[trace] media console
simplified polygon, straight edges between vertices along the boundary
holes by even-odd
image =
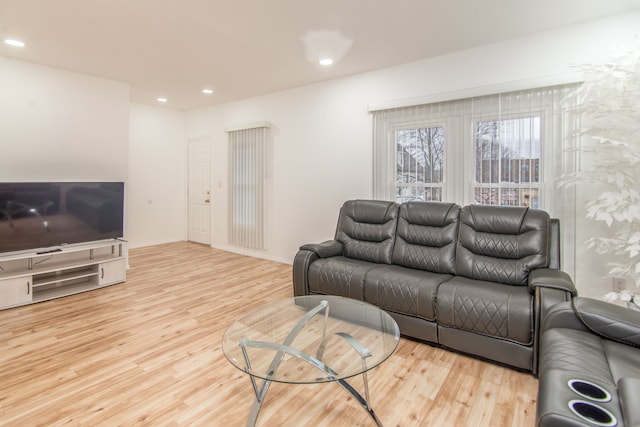
[[[100,288],[106,286],[124,282],[126,278],[127,259],[124,250],[125,241],[116,239],[106,241],[57,247],[43,252],[28,252],[0,256],[0,309],[2,309],[39,302]]]

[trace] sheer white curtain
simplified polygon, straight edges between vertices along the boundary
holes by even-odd
[[[265,187],[267,135],[269,124],[264,122],[228,129],[227,128],[229,143],[229,186],[229,216],[230,220],[229,229],[229,240],[230,244],[258,250],[265,249]]]
[[[568,104],[569,95],[576,89],[575,83],[395,108],[373,110],[373,183],[374,197],[378,199],[403,201],[413,199],[450,201],[462,204],[478,203],[502,205],[522,205],[543,209],[561,220],[563,259],[564,268],[570,271],[574,268],[575,246],[575,196],[573,188],[557,188],[558,177],[577,171],[578,119],[571,111],[575,108]],[[433,150],[441,150],[442,161],[435,176],[431,171],[434,167],[428,160]],[[441,139],[418,137],[429,134],[441,134]],[[419,135],[413,139],[406,135]]]

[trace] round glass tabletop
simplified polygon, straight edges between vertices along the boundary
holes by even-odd
[[[361,374],[383,362],[395,351],[399,341],[399,328],[392,317],[377,307],[361,301],[336,296],[312,295],[276,301],[250,311],[232,323],[225,333],[222,345],[223,353],[233,365],[250,375],[272,381],[290,383],[316,383],[340,380]]]

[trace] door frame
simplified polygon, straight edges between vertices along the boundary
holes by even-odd
[[[191,164],[189,154],[190,143],[199,142],[206,142],[208,145],[209,156],[208,160],[209,166],[209,196],[212,197],[212,175],[211,171],[212,159],[211,157],[212,153],[211,146],[212,148],[211,138],[208,136],[202,136],[200,137],[186,138],[185,151],[186,151],[185,158],[186,165],[185,169],[186,173],[185,186],[185,208],[186,212],[185,231],[185,236],[187,241],[192,241],[189,239],[190,221],[190,176],[191,170],[190,171]],[[211,203],[209,205],[209,222],[208,226],[209,232],[209,243],[207,243],[210,247],[212,240],[212,227],[211,220],[212,216]]]

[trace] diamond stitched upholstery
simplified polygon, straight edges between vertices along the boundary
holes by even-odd
[[[460,216],[460,225],[456,258],[456,274],[474,279],[513,285],[527,285],[529,272],[535,268],[549,267],[549,237],[550,219],[548,214],[544,211],[522,207],[499,207],[476,205],[463,207]]]
[[[586,368],[591,377],[603,383],[613,384],[613,382],[605,354],[601,343],[601,339],[595,335],[584,331],[562,328],[555,328],[545,332],[542,338],[541,347],[545,351],[541,351],[540,359],[539,372],[544,372],[549,369],[559,369],[583,374]]]
[[[342,296],[363,300],[363,284],[366,272],[375,267],[375,264],[338,256],[325,259],[319,259],[310,265],[308,273],[309,290],[315,293]]]
[[[398,214],[398,204],[386,201],[366,200],[352,200],[344,203],[339,216],[335,239],[344,245],[344,257],[379,263],[390,264],[395,238]]]
[[[458,223],[460,206],[452,203],[426,202],[407,202],[400,206],[395,246],[392,259],[393,263],[407,267],[439,273],[453,274],[455,265],[455,246],[458,230]]]
[[[364,285],[364,296],[366,301],[387,310],[408,315],[419,317],[429,320],[435,320],[433,304],[437,287],[441,283],[450,279],[451,275],[420,271],[392,265],[387,267],[372,269],[367,273]]]
[[[489,336],[501,338],[528,345],[532,343],[533,337],[533,298],[529,292],[527,287],[511,286],[495,283],[478,281],[460,277],[455,277],[450,280],[441,284],[438,288],[436,302],[436,316],[438,324],[445,326]]]
[[[303,245],[294,260],[294,295],[331,294],[363,299],[392,313],[403,333],[413,337],[442,344],[450,348],[537,372],[538,325],[546,308],[569,298],[574,289],[570,278],[547,274],[542,271],[559,265],[559,247],[558,230],[545,212],[533,209],[474,205],[461,208],[453,204],[426,202],[407,202],[400,205],[392,202],[368,200],[346,201],[341,210],[334,240],[317,244]],[[538,273],[534,285],[528,284],[528,276],[533,269]]]

